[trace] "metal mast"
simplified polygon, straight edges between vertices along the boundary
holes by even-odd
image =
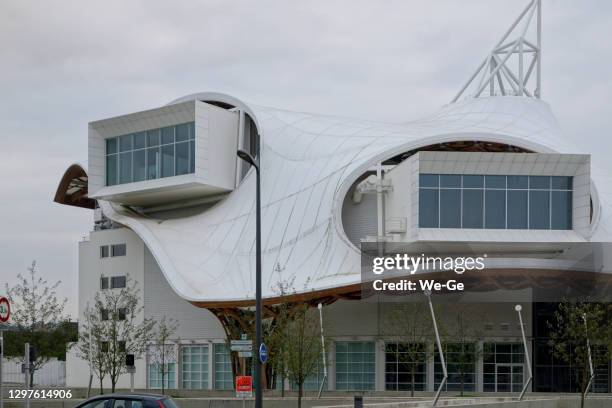
[[[453,99],[451,103],[458,101],[462,97],[475,97],[501,95],[514,95],[541,98],[541,0],[531,0],[527,6],[509,28],[481,63],[467,82]],[[533,26],[535,20],[535,31]]]

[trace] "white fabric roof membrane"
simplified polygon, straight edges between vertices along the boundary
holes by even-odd
[[[341,220],[342,202],[350,186],[364,171],[378,162],[405,151],[435,143],[458,140],[478,140],[505,143],[541,152],[580,153],[566,143],[548,104],[532,97],[495,96],[470,99],[446,106],[430,117],[401,125],[395,125],[357,119],[295,112],[259,106],[241,106],[255,118],[262,138],[262,285],[264,299],[278,296],[278,284],[290,282],[297,293],[316,291],[360,283],[360,253],[345,236]],[[199,215],[162,221],[136,216],[108,202],[100,202],[106,216],[133,229],[148,246],[168,281],[178,294],[189,301],[212,302],[234,302],[254,299],[255,289],[255,175],[253,168],[243,181],[226,199]],[[611,207],[612,191],[609,175],[599,174],[592,168],[595,212],[592,241],[607,242],[612,235]],[[236,104],[237,99],[217,94],[197,94],[180,99],[231,100]]]

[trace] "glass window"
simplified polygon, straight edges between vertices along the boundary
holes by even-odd
[[[126,286],[126,276],[114,276],[112,277],[111,278],[111,289],[118,288],[125,288]]]
[[[483,188],[484,186],[484,176],[476,175],[464,175],[463,178],[463,188]]]
[[[100,258],[110,257],[109,256],[109,246],[107,245],[103,245],[105,246],[100,246]]]
[[[146,132],[142,131],[144,132],[138,132],[133,135],[134,150],[135,149],[141,149],[145,148],[146,142]]]
[[[126,254],[126,244],[113,244],[111,247],[111,255],[112,257],[121,256],[125,256]]]
[[[161,148],[161,177],[169,177],[174,176],[174,166],[175,168],[174,159],[174,144],[164,145]]]
[[[176,143],[186,141],[189,139],[189,128],[188,124],[181,124],[176,126]]]
[[[440,175],[440,187],[444,187],[457,188],[461,187],[461,175]]]
[[[529,191],[529,229],[550,229],[550,193],[548,190],[544,191]]]
[[[551,185],[552,189],[565,190],[571,190],[573,186],[572,183],[573,178],[571,177],[559,176],[554,176],[552,177],[551,178]]]
[[[152,129],[106,139],[106,185],[110,186],[118,184],[128,183],[186,174],[195,173],[195,126],[193,122],[157,129]]]
[[[524,357],[523,350],[523,345],[520,343],[485,343],[483,349],[483,390],[486,392],[521,392],[523,385],[523,361]]]
[[[183,142],[175,144],[176,152],[176,159],[175,168],[176,166],[175,173],[177,175],[181,175],[189,173],[189,142]]]
[[[485,195],[485,228],[494,229],[506,229],[506,190],[486,190]]]
[[[546,176],[530,176],[529,179],[529,188],[532,189],[544,189],[546,190],[550,189],[550,177]]]
[[[134,136],[130,135],[119,136],[119,151],[122,152],[129,151],[133,150],[133,137]]]
[[[106,139],[106,154],[112,154],[117,153],[117,138],[113,138],[115,137]]]
[[[460,391],[463,386],[463,391],[475,391],[476,377],[476,346],[472,343],[448,343],[442,345],[444,352],[447,365],[448,375],[447,383],[444,387],[446,391]],[[439,356],[437,345],[436,346],[434,357],[434,388],[437,389],[443,377],[443,371]]]
[[[461,228],[461,189],[440,189],[440,228]],[[442,176],[441,178],[441,185],[442,183]]]
[[[143,408],[142,401],[129,399],[114,399],[113,406],[113,408]]]
[[[439,187],[439,175],[435,174],[420,174],[419,177],[419,187]]]
[[[422,228],[438,228],[439,224],[438,220],[439,214],[439,190],[435,189],[429,189],[421,188],[419,191],[419,226]]]
[[[142,181],[146,179],[146,150],[138,150],[133,152],[133,182]]]
[[[231,357],[227,345],[222,343],[215,343],[214,346],[214,388],[220,390],[230,390],[234,388],[233,383],[233,376],[231,364]]]
[[[556,230],[567,230],[572,229],[572,191],[551,191],[551,229]]]
[[[118,184],[118,174],[117,170],[118,164],[118,155],[116,154],[106,156],[106,186],[110,186]]]
[[[170,144],[174,143],[174,126],[169,126],[171,127],[166,127],[161,129],[161,143],[164,144]]]
[[[527,214],[527,210],[528,192],[523,190],[507,190],[507,229],[527,229],[528,225]]]
[[[528,187],[528,176],[507,176],[507,188],[510,189],[527,189]]]
[[[109,281],[108,277],[101,277],[100,280],[100,288],[101,290],[105,290],[109,288]]]
[[[158,147],[156,147],[147,149],[147,180],[155,179],[159,178],[160,172],[159,167],[160,169],[160,151]]]
[[[87,403],[86,404],[81,407],[83,408],[110,408],[110,404],[111,400],[102,398],[103,399],[97,399]]]
[[[486,177],[485,175],[485,185],[487,189],[505,189],[506,187],[506,176],[491,176],[487,175]]]
[[[483,204],[484,194],[482,189],[465,189],[463,192],[463,202],[462,207],[463,211],[462,228],[483,228],[484,219],[483,218],[484,213],[483,210],[484,202]]]
[[[190,144],[189,153],[189,173],[195,173],[195,140],[192,140],[188,143]]]
[[[374,390],[375,382],[375,351],[374,342],[368,342],[351,341],[347,342],[336,342],[336,390]]]
[[[147,147],[151,147],[158,146],[160,143],[160,129],[154,129],[146,132],[147,136]]]
[[[119,180],[120,184],[132,182],[132,152],[126,152],[120,153],[119,168]]]
[[[385,344],[385,389],[395,391],[405,391],[409,390],[422,391],[426,391],[426,366],[427,356],[425,344],[389,343]]]
[[[166,363],[166,369],[162,370],[161,364],[148,364],[148,387],[154,389],[162,389],[162,373],[163,375],[163,381],[165,389],[171,389],[176,387],[176,363],[172,362],[173,363]]]
[[[208,346],[185,346],[181,348],[182,384],[182,388],[189,389],[204,389],[208,388]]]

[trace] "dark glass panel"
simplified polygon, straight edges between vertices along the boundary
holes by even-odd
[[[551,178],[552,183],[551,184],[553,189],[570,190],[572,189],[573,185],[573,179],[572,177],[560,176],[554,176]]]
[[[147,147],[151,147],[158,146],[160,143],[160,129],[155,129],[147,131]]]
[[[147,179],[149,180],[159,178],[159,162],[160,150],[159,147],[157,147],[146,149],[147,153]]]
[[[125,135],[119,137],[119,148],[120,152],[128,151],[133,149],[133,139],[132,135]]]
[[[435,228],[439,227],[438,217],[439,209],[439,191],[434,189],[419,189],[419,228]]]
[[[119,170],[119,184],[128,183],[132,181],[132,152],[128,152],[124,153],[120,153]]]
[[[118,182],[117,166],[118,158],[118,154],[106,156],[106,185],[109,186],[116,185]]]
[[[440,175],[440,186],[443,187],[452,187],[457,188],[461,187],[461,175]]]
[[[572,229],[572,191],[551,191],[551,229],[556,230],[568,230]]]
[[[550,189],[550,177],[546,176],[530,176],[529,179],[529,188],[532,189]]]
[[[484,207],[483,198],[483,190],[472,190],[468,189],[463,191],[463,221],[462,228],[483,228],[483,205]]]
[[[177,143],[180,142],[187,141],[189,138],[189,125],[187,124],[180,124],[175,127],[176,131],[176,139],[175,139]]]
[[[146,132],[142,131],[144,132],[138,132],[134,134],[134,141],[133,139],[134,145],[134,149],[140,149],[145,148],[146,136]]]
[[[457,189],[440,189],[440,228],[461,228],[461,190]]]
[[[106,154],[110,154],[117,153],[117,138],[113,137],[113,138],[106,139]]]
[[[161,129],[161,143],[163,144],[167,144],[174,143],[174,126],[169,126],[171,127],[166,127]]]
[[[492,229],[505,229],[506,225],[506,190],[485,190],[485,228]]]
[[[528,187],[528,176],[507,176],[507,185],[508,189],[527,189]]]
[[[527,220],[527,205],[528,191],[507,191],[507,229],[527,229],[528,225]]]
[[[184,142],[182,143],[177,143],[175,147],[176,149],[176,164],[175,175],[181,175],[189,173],[189,142]]]
[[[174,145],[172,144],[170,145],[163,145],[161,148],[161,177],[167,177],[174,176]]]
[[[439,176],[436,174],[420,174],[419,177],[419,187],[438,187],[439,185]]]
[[[464,175],[463,178],[463,187],[466,188],[483,188],[484,184],[484,176],[478,175]]]
[[[146,180],[146,171],[145,162],[146,150],[138,150],[133,152],[133,162],[134,160],[133,167],[134,167],[133,180],[134,182]]]
[[[506,188],[506,176],[485,176],[485,187],[489,189],[489,188],[504,189]]]
[[[529,229],[550,229],[550,191],[529,191]]]

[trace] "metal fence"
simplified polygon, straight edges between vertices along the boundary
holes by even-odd
[[[65,386],[66,372],[66,365],[65,361],[59,361],[56,359],[51,359],[34,373],[34,386]],[[9,359],[4,359],[2,367],[3,369],[3,383],[7,383],[24,384],[24,375],[21,370],[22,363],[21,360]]]

